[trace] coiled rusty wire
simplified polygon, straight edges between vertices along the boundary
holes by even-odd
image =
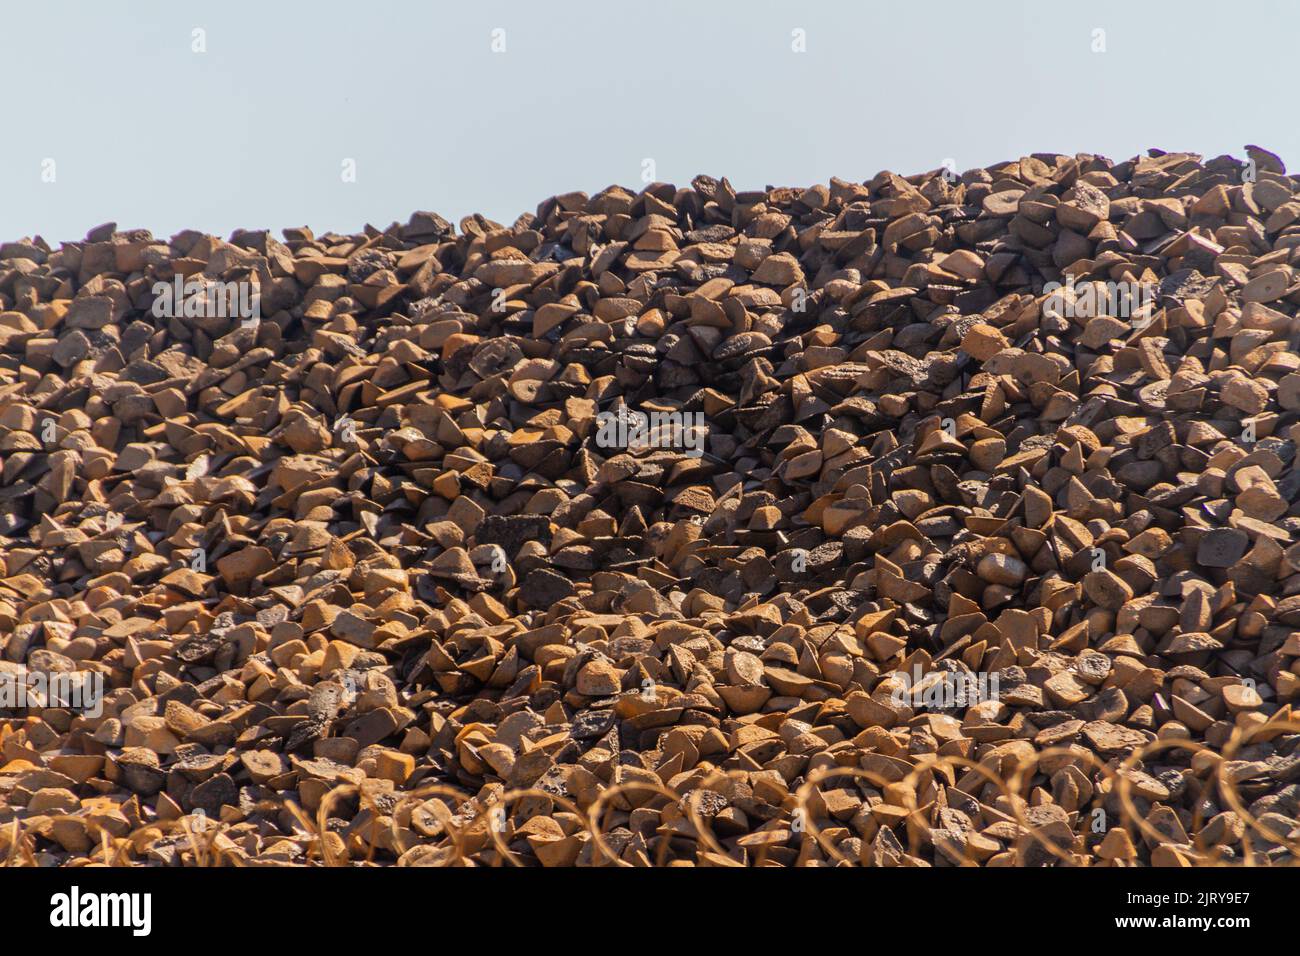
[[[1221,752],[1193,739],[1161,739],[1136,748],[1115,767],[1082,748],[1053,747],[1038,751],[1003,778],[975,760],[953,755],[924,754],[906,776],[896,782],[860,767],[824,767],[811,773],[780,806],[778,843],[800,845],[799,861],[841,866],[869,865],[865,840],[858,856],[847,853],[827,835],[831,827],[813,812],[812,800],[825,783],[864,784],[882,791],[892,782],[902,785],[906,853],[912,858],[926,860],[922,828],[911,824],[919,810],[916,795],[927,774],[953,788],[959,777],[971,774],[1006,798],[1018,835],[1009,848],[1016,866],[1025,863],[1023,847],[1036,844],[1058,864],[1074,866],[1103,862],[1086,852],[1087,819],[1113,793],[1120,809],[1118,822],[1139,845],[1169,844],[1171,840],[1140,813],[1128,774],[1156,755],[1172,751],[1187,761],[1200,785],[1218,795],[1220,806],[1235,813],[1245,827],[1239,853],[1227,854],[1204,839],[1203,799],[1196,799],[1187,843],[1174,848],[1191,865],[1208,867],[1274,865],[1295,866],[1300,860],[1300,838],[1276,830],[1251,812],[1228,768],[1232,759],[1261,734],[1300,733],[1300,721],[1275,721],[1254,727],[1237,728]],[[608,785],[584,808],[567,796],[535,788],[511,788],[489,802],[444,783],[427,783],[408,791],[385,793],[382,807],[371,789],[346,783],[327,791],[312,813],[287,800],[283,806],[296,822],[298,833],[284,836],[304,848],[303,861],[286,865],[333,866],[525,866],[538,864],[511,847],[509,808],[531,797],[550,813],[559,809],[576,828],[564,835],[585,834],[591,854],[578,865],[633,867],[609,842],[610,810],[644,806],[659,810],[678,804],[690,828],[660,838],[651,864],[762,865],[770,863],[763,847],[742,859],[714,830],[710,816],[700,810],[704,795],[731,781],[747,782],[745,771],[714,769],[682,794],[661,781],[640,779]],[[163,839],[176,840],[178,866],[276,865],[250,858],[227,833],[229,823],[205,818],[185,817],[151,823],[117,838],[101,827],[92,830],[97,847],[70,865],[139,866],[152,845]],[[1073,843],[1066,847],[1030,819],[1028,797],[1043,764],[1056,757],[1084,768],[1093,787],[1087,802],[1077,808]],[[0,866],[37,866],[37,831],[19,818],[0,827]],[[358,802],[348,843],[330,822],[347,824],[330,813],[352,798]],[[694,853],[671,854],[673,841],[694,840]],[[1286,859],[1264,859],[1262,847],[1284,847]],[[949,844],[949,864],[981,865],[973,853],[953,862]],[[368,825],[357,831],[355,820],[368,813]]]

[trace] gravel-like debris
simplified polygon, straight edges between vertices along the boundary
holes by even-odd
[[[56,249],[39,237],[0,244],[0,860],[13,864],[944,866],[1294,864],[1300,839],[1300,614],[1300,276],[1300,184],[1273,154],[1251,145],[1242,159],[1159,152],[1127,161],[1043,153],[986,168],[737,193],[725,179],[554,196],[508,227],[474,215],[454,226],[431,212],[354,235],[239,231],[226,240],[188,230],[166,239],[108,224]]]

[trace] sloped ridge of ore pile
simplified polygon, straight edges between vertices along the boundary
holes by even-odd
[[[10,692],[77,671],[103,677],[100,708],[10,696],[0,717],[0,858],[10,863],[405,865],[1291,865],[1300,839],[1300,544],[1296,442],[1300,408],[1300,191],[1275,155],[1249,146],[1247,160],[1156,151],[1128,161],[1042,154],[982,169],[737,193],[725,179],[555,196],[508,227],[474,216],[455,226],[430,213],[356,235],[239,231],[227,241],[188,231],[165,240],[108,225],[54,250],[38,237],[0,246],[0,675]],[[260,295],[260,323],[210,309],[158,314],[157,283],[252,283]],[[702,425],[601,441],[604,414],[623,409]],[[1133,315],[1099,293],[1108,284],[1152,291]]]

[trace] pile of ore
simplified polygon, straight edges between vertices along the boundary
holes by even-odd
[[[1268,151],[1248,146],[1246,159],[1160,152],[1118,163],[1099,156],[1041,154],[985,168],[738,193],[725,179],[555,196],[508,226],[473,215],[454,226],[431,212],[355,235],[238,231],[226,240],[188,230],[166,239],[108,224],[55,249],[39,237],[0,244],[0,861],[17,864],[941,866],[1287,864],[1300,839],[1300,475],[1300,182]],[[77,677],[90,696],[58,695]]]

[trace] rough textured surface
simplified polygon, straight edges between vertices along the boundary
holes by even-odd
[[[1292,862],[1300,834],[1300,725],[1291,714],[1300,683],[1300,475],[1297,471],[1300,193],[1275,156],[1249,146],[1249,163],[1161,152],[1124,162],[1043,154],[986,169],[737,194],[724,179],[553,197],[509,227],[474,217],[454,227],[431,213],[357,235],[239,232],[227,241],[189,231],[165,240],[108,225],[56,250],[38,238],[0,245],[0,674],[10,691],[75,671],[103,677],[98,714],[30,696],[0,711],[0,858],[12,863],[539,864],[1175,865]],[[204,301],[159,314],[159,286],[179,276],[259,293],[260,319]],[[650,416],[649,432],[603,438],[604,413],[630,409]]]

